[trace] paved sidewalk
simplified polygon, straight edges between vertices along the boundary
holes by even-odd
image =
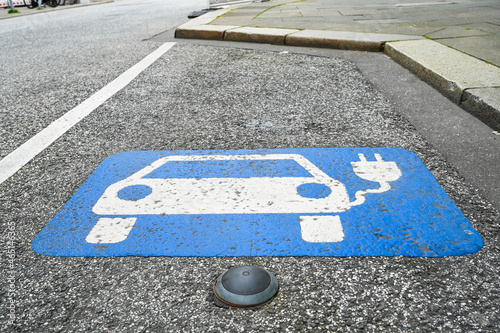
[[[85,6],[105,3],[114,2],[114,0],[80,0],[80,3],[70,4],[70,0],[66,4],[55,7],[46,6],[42,9],[34,8],[30,9],[25,6],[15,6],[15,9],[20,13],[15,13],[9,14],[10,7],[6,7],[0,8],[0,19],[7,19],[14,18],[27,15],[40,14],[38,13],[48,12],[80,7]],[[0,4],[7,3],[9,1],[0,1]],[[14,0],[14,3],[18,2],[22,3],[22,1],[18,1]]]
[[[176,31],[176,37],[250,42],[369,51],[382,51],[429,83],[457,104],[496,130],[500,131],[500,1],[496,0],[353,0],[348,2],[340,0],[277,0],[210,12],[179,27]]]

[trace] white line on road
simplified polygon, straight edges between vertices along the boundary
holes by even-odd
[[[0,184],[12,176],[21,168],[75,125],[105,102],[107,100],[126,86],[137,76],[171,48],[176,44],[169,41],[163,45],[101,89],[82,103],[66,113],[8,155],[0,160]]]

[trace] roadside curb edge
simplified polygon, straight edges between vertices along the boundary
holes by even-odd
[[[209,24],[219,17],[234,9],[230,8],[208,13],[198,18],[192,20],[177,28],[175,32],[175,38],[200,39],[245,42],[307,47],[315,47],[358,51],[383,52],[396,62],[412,72],[424,81],[432,86],[456,104],[495,130],[500,130],[500,68],[421,36],[318,30],[308,30],[222,25],[215,25]],[[444,54],[441,58],[451,66],[459,69],[473,67],[469,77],[465,79],[452,73],[446,69],[440,68],[444,63],[425,63],[428,49],[436,49],[439,54]],[[427,49],[421,47],[407,47],[413,42],[424,45]],[[449,64],[450,57],[461,61]]]

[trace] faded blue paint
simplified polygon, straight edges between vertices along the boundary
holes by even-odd
[[[465,255],[477,252],[483,245],[483,239],[461,212],[417,156],[406,150],[394,148],[316,148],[312,149],[286,149],[219,151],[132,151],[111,156],[102,163],[33,241],[32,246],[35,252],[50,256],[390,256],[435,257]],[[360,190],[377,188],[378,183],[361,179],[353,171],[352,162],[359,161],[359,152],[374,162],[374,154],[380,154],[385,161],[396,162],[403,176],[390,183],[391,189],[383,193],[366,194],[364,203],[337,214],[322,214],[340,216],[345,238],[339,242],[310,243],[302,240],[299,219],[302,214],[225,214],[110,216],[98,216],[91,211],[108,186],[128,177],[162,157],[168,156],[203,155],[292,154],[302,155],[329,176],[345,185],[351,201],[355,200],[354,194]],[[154,171],[146,177],[192,178],[293,177],[308,174],[301,167],[287,162],[283,164],[273,161],[237,161],[218,163],[206,162],[180,162]],[[89,244],[85,239],[100,217],[138,217],[136,222],[125,241],[112,244]],[[132,188],[121,194],[125,200],[136,200],[147,194],[148,188]],[[307,198],[321,197],[327,190],[320,184],[303,187]]]

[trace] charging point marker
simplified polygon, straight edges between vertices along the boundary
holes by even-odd
[[[483,247],[483,240],[416,155],[406,150],[395,148],[296,148],[229,151],[134,151],[117,154],[106,159],[33,241],[32,246],[37,253],[54,256],[353,256],[417,256],[436,257],[471,254]]]

